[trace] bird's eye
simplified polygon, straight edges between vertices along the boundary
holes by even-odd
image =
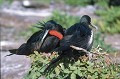
[[[49,25],[49,29],[53,28],[51,27],[53,26]]]

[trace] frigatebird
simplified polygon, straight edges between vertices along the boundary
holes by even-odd
[[[21,55],[29,55],[33,53],[34,51],[43,52],[47,53],[51,51],[57,47],[59,46],[60,41],[63,37],[64,36],[64,32],[62,26],[54,21],[52,20],[50,20],[45,23],[41,23],[42,27],[37,27],[42,29],[36,32],[28,39],[26,43],[22,44],[18,49],[13,49],[9,50],[11,54],[10,55],[14,54]],[[7,56],[9,56],[8,54]]]
[[[95,27],[97,30],[97,27],[91,23],[91,18],[87,15],[83,15],[80,20],[80,22],[76,23],[66,30],[66,32],[64,38],[61,40],[60,45],[59,47],[52,51],[53,53],[53,51],[58,52],[59,56],[57,58],[50,62],[48,66],[45,70],[45,72],[48,70],[51,65],[56,63],[58,61],[64,57],[68,57],[70,53],[74,53],[76,51],[72,51],[75,49],[71,48],[71,45],[81,48],[86,49],[84,50],[90,51],[92,47],[93,41],[93,32],[91,27],[90,29],[90,26]]]

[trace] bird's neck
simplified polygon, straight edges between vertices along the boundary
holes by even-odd
[[[89,24],[85,22],[81,22],[79,23],[85,26],[89,26]]]
[[[92,44],[93,40],[93,31],[91,31],[91,36],[90,37],[89,44]]]
[[[51,30],[50,29],[49,34],[58,38],[61,40],[62,40],[63,36],[61,33],[55,30]]]

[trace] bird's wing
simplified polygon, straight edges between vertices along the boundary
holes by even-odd
[[[75,32],[76,32],[78,25],[78,23],[75,24],[71,26],[71,27],[66,30],[65,35],[71,35]]]
[[[60,46],[51,51],[50,53],[55,52],[59,52],[57,53],[63,52],[69,49],[70,48],[70,44],[69,41],[72,36],[73,35],[68,35],[64,37],[60,42]]]
[[[42,39],[42,32],[44,31],[41,30],[36,32],[27,40],[27,43],[32,43],[36,42],[41,39]]]
[[[40,30],[34,33],[27,41],[27,43],[32,43],[42,39],[42,31],[43,33],[46,28],[45,27],[45,21],[44,23],[40,22],[38,22],[36,26],[35,24],[34,27],[41,29]]]
[[[81,36],[77,36],[76,38],[75,34],[70,40],[70,45],[73,45],[78,47],[83,48],[87,50],[88,50],[89,46],[90,35]]]
[[[89,46],[90,35],[80,36],[79,32],[76,32],[72,35],[68,35],[64,37],[60,44],[60,47],[56,48],[55,51],[58,52],[62,51],[63,52],[71,49],[70,46],[73,45],[78,47],[83,48],[87,50],[88,50]]]

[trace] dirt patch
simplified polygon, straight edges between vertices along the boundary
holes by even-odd
[[[113,35],[107,35],[105,39],[105,42],[110,45],[114,48],[115,48],[119,50],[120,50],[120,34],[117,34]]]

